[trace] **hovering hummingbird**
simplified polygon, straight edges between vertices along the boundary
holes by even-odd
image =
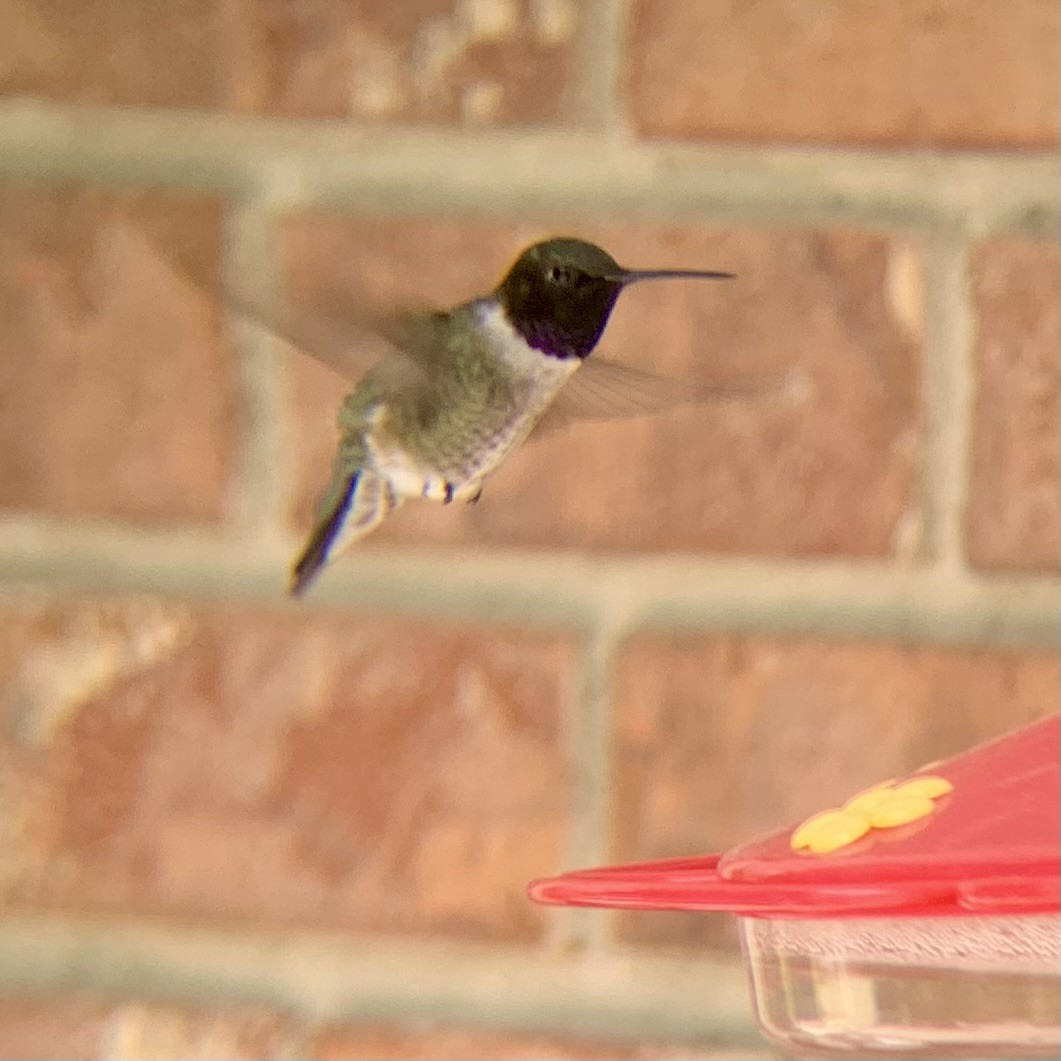
[[[389,348],[342,403],[338,418],[340,440],[330,482],[319,501],[314,526],[292,570],[290,592],[302,595],[326,564],[378,526],[389,513],[410,498],[424,498],[445,503],[479,501],[485,479],[530,435],[573,420],[629,415],[734,392],[734,387],[697,388],[597,357],[590,359],[621,291],[634,282],[673,278],[726,279],[734,275],[723,271],[625,269],[601,248],[578,239],[558,238],[532,245],[521,254],[494,292],[446,310],[367,314],[342,296],[325,311],[319,308],[309,317],[278,320],[275,313],[251,313],[298,347],[352,377],[358,360],[351,331],[374,332]]]

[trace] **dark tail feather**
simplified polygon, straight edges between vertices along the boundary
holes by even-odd
[[[355,471],[348,479],[329,512],[319,519],[305,548],[293,568],[289,591],[294,596],[301,596],[313,581],[327,561],[331,550],[346,518],[361,476],[361,471]]]

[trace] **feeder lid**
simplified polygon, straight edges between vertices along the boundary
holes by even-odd
[[[766,838],[739,846],[722,855],[663,860],[576,871],[531,883],[530,898],[542,903],[626,908],[717,911],[764,917],[921,916],[1056,912],[1061,905],[1061,720],[1054,716],[945,761],[930,764],[909,777],[893,780],[857,794],[846,803]]]

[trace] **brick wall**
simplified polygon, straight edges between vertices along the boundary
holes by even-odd
[[[752,1028],[731,923],[719,918],[537,910],[521,897],[527,879],[573,865],[715,850],[1058,708],[1058,15],[1054,0],[719,4],[654,0],[419,0],[400,4],[203,0],[178,5],[0,0],[0,904],[0,1055],[15,1057],[768,1057]],[[572,429],[513,456],[474,509],[410,504],[295,607],[282,597],[287,567],[330,459],[340,382],[319,367],[233,327],[154,253],[101,249],[128,222],[194,271],[270,290],[288,276],[338,275],[373,294],[455,301],[492,285],[523,243],[562,230],[598,240],[628,264],[732,268],[740,279],[720,288],[646,287],[624,295],[606,337],[611,353],[668,373],[798,370],[799,396]]]

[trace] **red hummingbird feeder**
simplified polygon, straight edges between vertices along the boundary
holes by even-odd
[[[737,915],[756,1016],[766,1036],[802,1056],[1005,1057],[1058,1057],[1061,1044],[1061,741],[1061,725],[1055,716],[915,773],[871,788],[801,824],[718,855],[673,859],[576,871],[530,884],[529,896],[540,903],[634,909],[725,912]]]

